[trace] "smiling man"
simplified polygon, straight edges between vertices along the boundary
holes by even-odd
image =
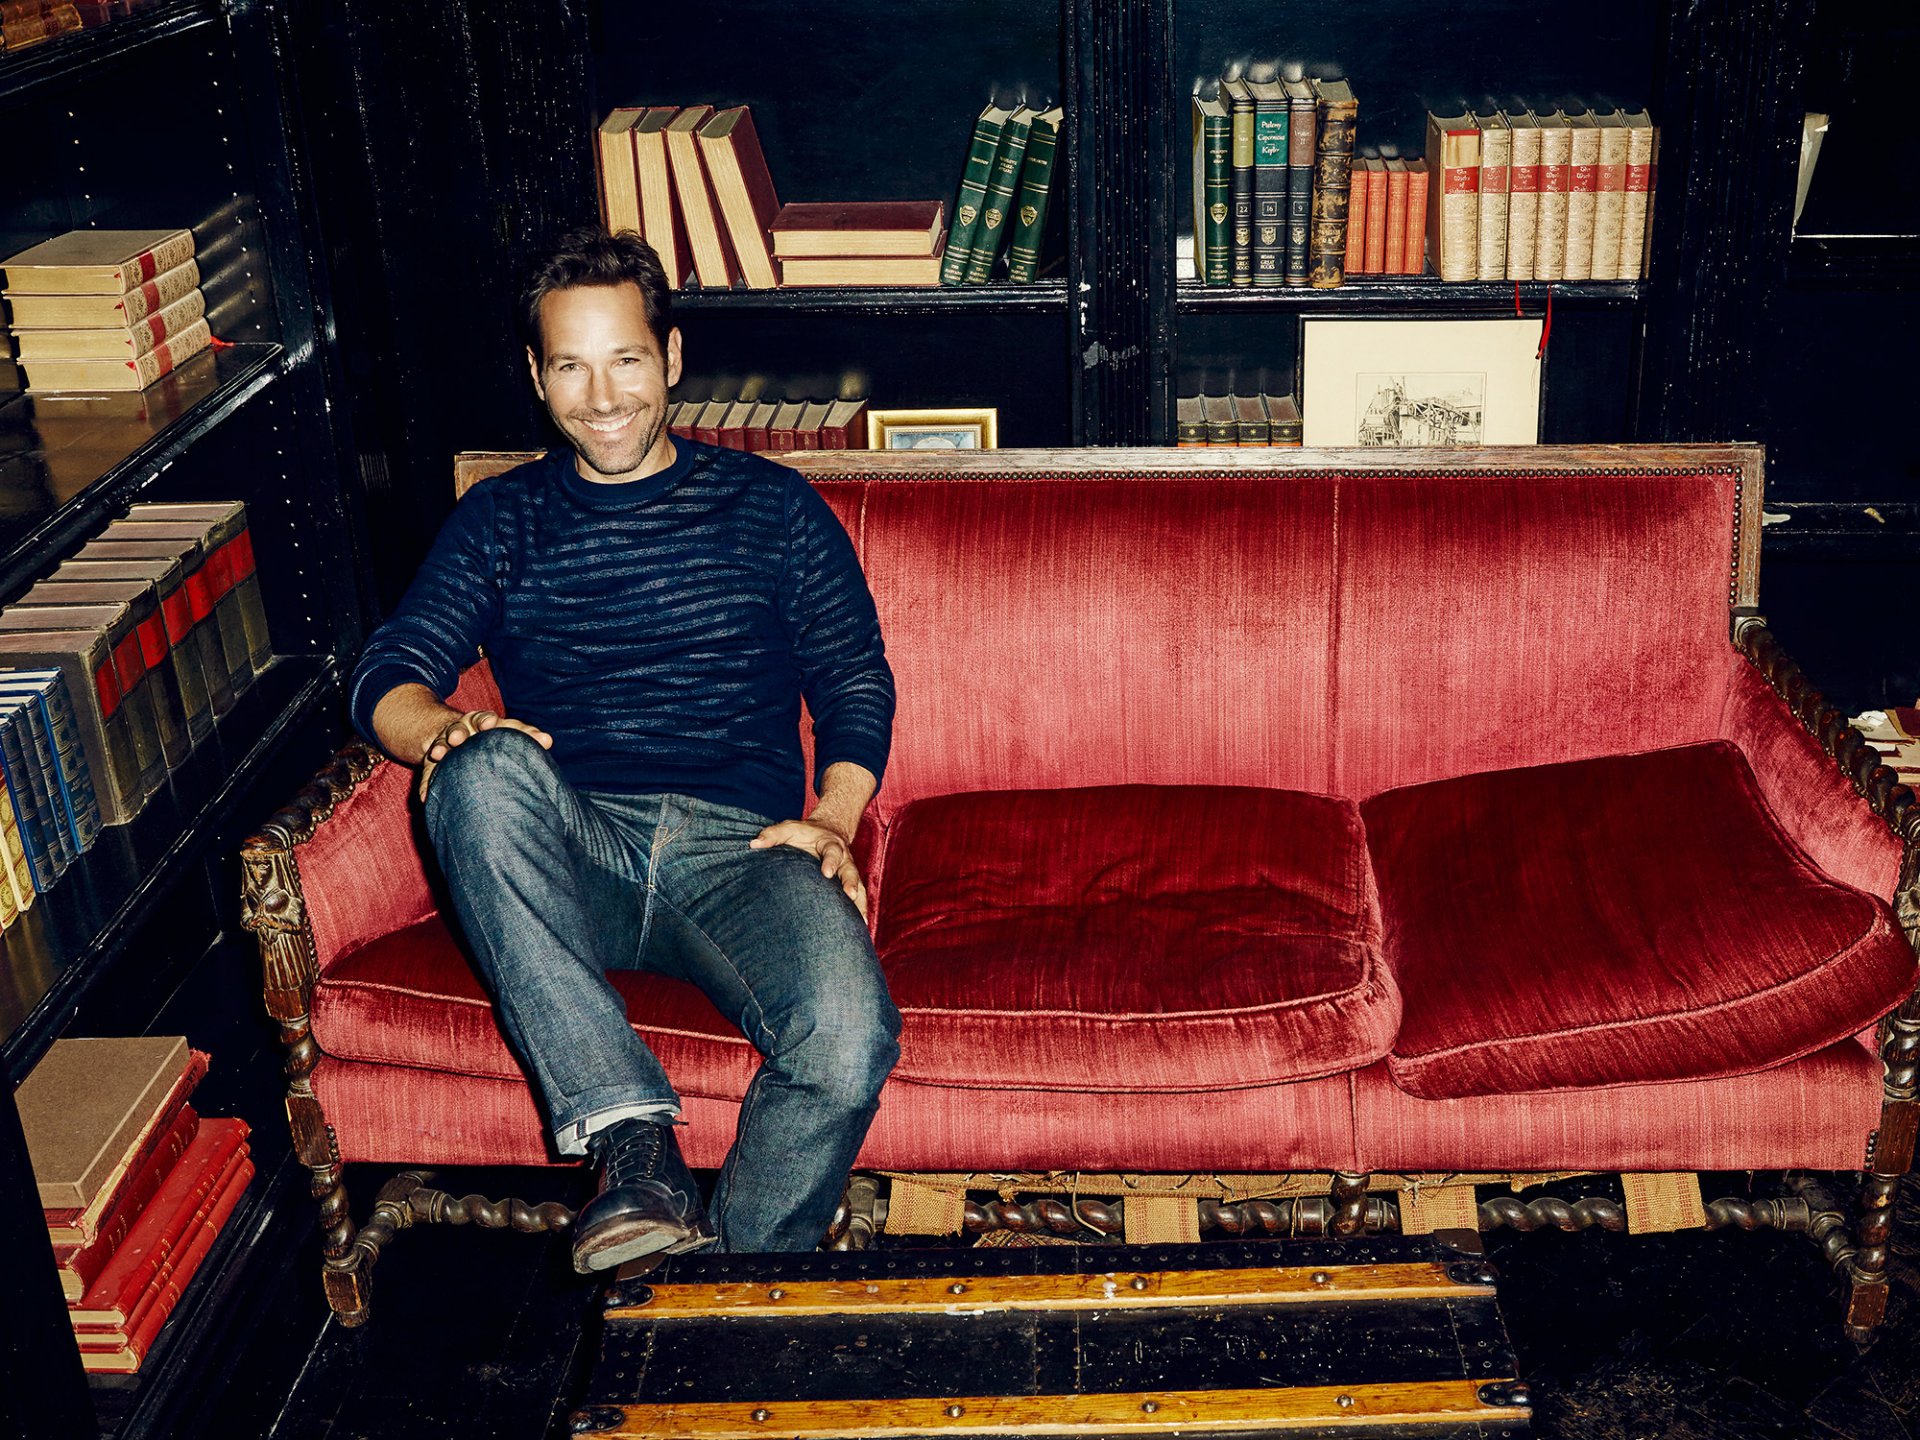
[[[594,1158],[600,1187],[575,1223],[572,1258],[582,1272],[714,1242],[740,1252],[813,1248],[824,1233],[897,1051],[898,1022],[864,924],[866,898],[850,842],[888,758],[894,694],[873,603],[844,530],[795,472],[754,456],[669,437],[665,416],[683,358],[663,269],[644,241],[588,229],[568,235],[538,265],[523,300],[532,383],[569,446],[476,486],[455,509],[395,614],[373,634],[351,683],[355,725],[399,761],[420,767],[426,820],[468,948],[492,992],[506,1035],[537,1085],[560,1153]],[[707,1212],[673,1137],[681,1101],[605,973],[648,970],[695,983],[763,1054]],[[444,701],[484,647],[507,713],[460,713]],[[803,696],[814,721],[817,804],[801,819],[806,787],[798,730]]]

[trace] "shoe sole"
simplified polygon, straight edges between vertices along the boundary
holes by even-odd
[[[576,1253],[572,1259],[576,1273],[589,1274],[613,1268],[661,1251],[671,1254],[685,1253],[712,1244],[718,1237],[703,1227],[683,1236],[654,1226],[621,1234],[584,1256]]]

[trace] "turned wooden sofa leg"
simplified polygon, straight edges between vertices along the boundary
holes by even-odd
[[[1845,1262],[1843,1274],[1848,1283],[1846,1333],[1855,1343],[1865,1345],[1885,1316],[1888,1300],[1888,1266],[1893,1210],[1901,1182],[1911,1168],[1920,1127],[1920,996],[1915,996],[1882,1023],[1880,1041],[1884,1078],[1884,1098],[1881,1122],[1870,1141],[1853,1250]]]
[[[1332,1176],[1330,1201],[1331,1207],[1331,1232],[1336,1236],[1344,1238],[1364,1235],[1368,1229],[1368,1187],[1369,1177],[1366,1173],[1338,1172]]]

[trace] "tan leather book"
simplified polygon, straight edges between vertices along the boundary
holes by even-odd
[[[1630,134],[1624,115],[1616,111],[1595,116],[1599,134],[1595,194],[1595,213],[1590,278],[1596,280],[1621,279],[1620,264],[1625,206],[1625,183]]]
[[[776,279],[768,231],[781,208],[749,108],[742,106],[719,111],[699,126],[696,132],[698,145],[734,254],[747,287],[755,289],[775,289]]]
[[[713,113],[712,105],[687,106],[666,127],[667,147],[675,197],[687,231],[695,272],[703,288],[727,289],[731,284],[734,263],[720,224],[714,192],[699,150],[696,131]]]
[[[1590,111],[1569,117],[1572,135],[1569,169],[1567,237],[1564,278],[1570,281],[1591,279],[1598,178],[1600,131],[1596,118]]]
[[[197,261],[190,259],[122,295],[8,295],[8,307],[13,331],[17,333],[30,330],[111,328],[129,326],[176,303],[199,287],[200,275]]]
[[[1535,260],[1538,237],[1542,132],[1537,118],[1528,110],[1505,112],[1511,135],[1511,155],[1509,171],[1507,278],[1514,280],[1531,280],[1535,278]]]
[[[28,391],[51,393],[76,392],[93,393],[143,390],[210,346],[210,337],[207,321],[200,317],[172,338],[162,341],[142,355],[128,359],[42,359],[23,361]]]
[[[780,261],[781,284],[788,286],[933,286],[939,284],[942,256],[937,254],[927,257],[807,257]]]
[[[1643,276],[1645,265],[1645,247],[1649,224],[1655,131],[1649,114],[1645,110],[1624,115],[1627,132],[1627,158],[1624,174],[1624,199],[1618,279],[1637,280]]]
[[[616,107],[599,126],[596,136],[602,219],[608,232],[616,234],[626,230],[641,233],[642,227],[634,147],[630,132],[646,113],[646,107]]]
[[[196,256],[193,232],[185,229],[128,230],[87,230],[69,231],[16,254],[4,262],[7,295],[44,294],[122,296]]]
[[[205,314],[205,295],[197,286],[184,297],[154,314],[125,326],[63,330],[26,330],[17,337],[16,354],[25,362],[43,359],[78,359],[133,360],[152,351],[159,344],[179,334]]]
[[[1429,113],[1426,157],[1429,174],[1429,204],[1428,235],[1436,272],[1443,281],[1469,281],[1477,278],[1479,255],[1479,200],[1481,131],[1471,114],[1443,117]]]
[[[659,257],[671,287],[683,286],[692,271],[692,256],[684,223],[673,197],[671,171],[666,142],[666,128],[680,111],[674,106],[651,106],[629,132],[638,179],[641,232]]]
[[[1479,209],[1476,277],[1484,281],[1505,279],[1509,204],[1508,189],[1512,134],[1503,116],[1496,112],[1474,115],[1474,122],[1480,133]]]
[[[51,1208],[87,1207],[131,1151],[177,1080],[190,1064],[190,1049],[185,1036],[77,1038],[56,1041],[14,1093],[42,1206]]]
[[[1533,278],[1541,280],[1564,279],[1572,133],[1569,121],[1563,112],[1556,110],[1550,114],[1537,116],[1541,129],[1540,194]]]

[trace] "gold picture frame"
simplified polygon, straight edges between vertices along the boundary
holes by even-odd
[[[868,448],[875,450],[957,449],[997,449],[997,410],[992,408],[951,408],[915,410],[868,410]]]

